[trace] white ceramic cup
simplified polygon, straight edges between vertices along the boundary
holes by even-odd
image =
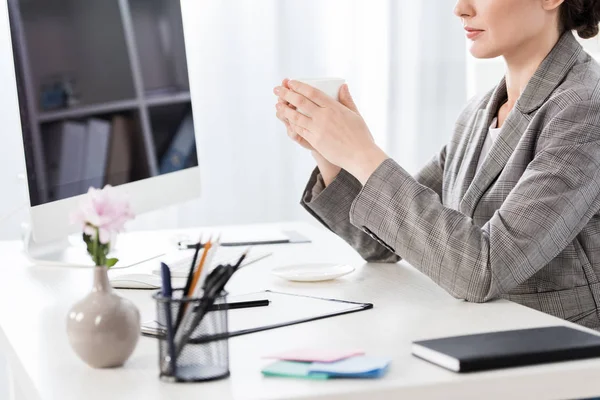
[[[342,86],[345,82],[345,80],[340,78],[333,78],[326,77],[322,78],[292,79],[306,84],[311,86],[320,90],[337,101],[339,101],[339,93]],[[298,109],[299,112],[306,115],[302,110]]]

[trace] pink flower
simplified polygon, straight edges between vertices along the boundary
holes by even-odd
[[[98,228],[100,243],[105,244],[109,243],[112,235],[122,231],[126,222],[134,218],[134,214],[131,209],[128,199],[120,194],[110,185],[106,185],[102,190],[91,188],[82,200],[80,204],[80,208],[71,214],[71,222],[80,225],[85,233],[95,238],[95,228]]]

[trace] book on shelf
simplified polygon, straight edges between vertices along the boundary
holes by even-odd
[[[111,123],[102,119],[90,118],[87,122],[87,128],[86,149],[83,167],[83,178],[81,182],[80,192],[85,193],[91,187],[98,188],[102,188],[103,186],[108,155],[109,144],[111,133]]]
[[[60,156],[62,137],[62,124],[50,124],[44,131],[43,142],[43,146],[45,157],[45,167],[46,179],[48,183],[49,196],[49,200],[56,200],[56,187],[58,183],[58,172],[60,164]]]
[[[164,86],[146,89],[144,93],[145,97],[148,98],[160,97],[164,96],[175,95],[181,93],[185,93],[186,91],[181,88],[172,84],[171,86]],[[189,90],[187,90],[187,93],[189,93]]]
[[[112,131],[105,174],[105,183],[114,186],[120,185],[130,181],[132,165],[132,149],[131,122],[128,118],[119,115],[112,118]]]
[[[50,200],[57,200],[86,193],[89,187],[101,188],[106,184],[116,186],[130,181],[133,163],[132,154],[132,121],[124,116],[117,115],[113,117],[111,121],[95,118],[91,118],[86,121],[67,121],[51,124],[45,129],[44,140],[44,147],[47,169],[47,178],[51,188]]]
[[[164,174],[181,170],[187,168],[192,162],[196,162],[194,158],[196,153],[195,136],[192,113],[190,110],[184,118],[179,127],[167,150],[161,159],[160,166],[160,174]]]
[[[58,159],[54,183],[56,199],[63,199],[81,194],[80,186],[83,178],[83,168],[86,151],[87,125],[82,123],[71,121],[66,121],[59,124],[56,134]]]

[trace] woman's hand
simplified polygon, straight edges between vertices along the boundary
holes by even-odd
[[[287,118],[283,117],[283,106],[289,107],[295,110],[295,107],[291,105],[286,101],[279,97],[278,102],[276,106],[277,111],[276,114],[277,118],[281,120],[285,124],[288,136],[291,139],[303,147],[309,150],[314,151],[313,147],[303,138],[296,133],[294,129],[291,125]],[[289,89],[288,83],[289,79],[285,78],[282,82],[282,87]]]
[[[354,110],[336,101],[321,91],[299,81],[288,81],[286,85],[275,88],[275,92],[281,100],[278,104],[278,114],[287,120],[294,132],[308,143],[315,150],[332,163],[348,171],[364,184],[381,163],[389,157],[375,144],[367,125],[354,106]],[[349,98],[353,106],[347,85],[343,85],[340,94],[340,98]],[[305,115],[297,111],[299,107]]]
[[[295,107],[279,97],[276,106],[277,111],[276,116],[285,124],[288,136],[291,139],[306,149],[310,150],[316,162],[326,187],[337,177],[341,169],[341,168],[331,163],[327,160],[319,153],[303,138],[296,133],[294,128],[283,115],[283,106],[289,107],[295,110]],[[289,89],[288,83],[289,79],[285,78],[282,82],[282,88]]]

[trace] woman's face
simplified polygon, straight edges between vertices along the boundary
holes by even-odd
[[[522,45],[539,39],[544,36],[555,32],[558,28],[558,11],[563,0],[458,0],[454,12],[462,21],[471,44],[470,53],[477,58],[492,58],[513,53]]]

